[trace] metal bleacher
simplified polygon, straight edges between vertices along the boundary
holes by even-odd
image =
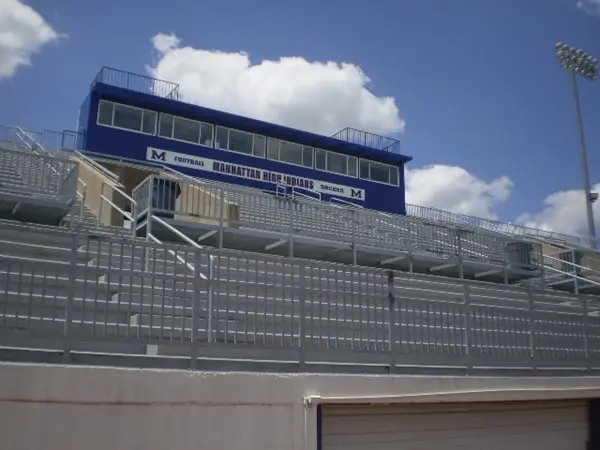
[[[451,226],[409,216],[397,216],[350,206],[317,201],[289,192],[283,195],[210,182],[185,175],[167,167],[163,167],[163,174],[148,178],[134,190],[133,197],[136,201],[139,215],[152,216],[147,210],[150,196],[165,197],[158,187],[168,180],[175,180],[188,193],[176,204],[159,204],[150,209],[161,214],[174,209],[174,217],[166,221],[193,240],[212,246],[361,265],[376,266],[405,270],[501,281],[529,278],[537,275],[541,256],[539,245],[521,242],[516,239],[486,231],[478,232],[465,227]],[[172,229],[155,225],[153,235],[166,240],[174,238]]]
[[[109,200],[99,201],[133,223],[131,231],[106,223],[89,208],[84,215],[75,206],[91,204],[92,186],[85,186],[72,170],[66,175],[76,179],[56,190],[70,207],[58,221],[45,220],[45,208],[24,208],[22,215],[0,218],[0,356],[2,360],[176,368],[396,373],[504,373],[513,375],[594,373],[600,366],[600,308],[594,295],[556,291],[544,284],[518,285],[531,277],[544,280],[553,269],[542,264],[546,255],[536,253],[538,245],[488,230],[479,232],[470,226],[452,226],[421,217],[398,217],[341,205],[322,204],[298,195],[279,196],[185,177],[168,168],[158,168],[130,196],[131,213]],[[17,155],[30,161],[27,173],[4,163],[0,204],[10,201],[13,192],[29,193],[22,202],[45,202],[46,193],[36,189],[36,172],[58,164],[88,164],[38,146],[0,144],[2,162]],[[159,181],[175,180],[183,192],[175,204],[155,202]],[[509,252],[514,244],[528,256],[530,268],[524,267],[522,255],[512,261]]]

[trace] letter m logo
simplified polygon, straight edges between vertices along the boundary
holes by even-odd
[[[149,159],[159,161],[166,162],[166,152],[164,151],[159,151],[155,149],[151,149],[151,158]]]
[[[351,197],[354,198],[361,199],[362,201],[362,190],[360,189],[352,189],[351,187]]]

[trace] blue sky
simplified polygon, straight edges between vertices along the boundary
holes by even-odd
[[[277,89],[268,73],[283,57],[301,57],[308,63],[296,72],[281,69],[279,76],[293,84],[320,83],[313,61],[355,64],[370,80],[367,88],[379,99],[345,104],[345,109],[357,109],[346,118],[353,123],[387,123],[390,130],[405,120],[404,132],[398,134],[405,154],[413,156],[409,201],[512,221],[519,220],[568,232],[583,232],[585,224],[583,201],[575,190],[582,189],[573,100],[567,73],[559,67],[553,52],[555,43],[562,40],[600,57],[600,5],[588,0],[583,9],[577,0],[310,0],[299,2],[277,0],[224,0],[208,2],[138,0],[118,1],[25,1],[59,37],[23,44],[25,59],[31,53],[31,65],[18,65],[10,76],[0,77],[0,122],[33,128],[74,129],[78,108],[99,68],[106,65],[144,74],[149,66],[157,73],[179,78],[196,70],[202,61],[211,65],[212,73],[239,73],[245,69],[233,68],[237,52],[246,52],[254,69],[252,79],[260,89]],[[600,82],[580,82],[592,183],[600,183]],[[294,96],[284,110],[253,110],[242,95],[238,93],[223,104],[223,108],[276,119],[287,124],[294,121]],[[12,49],[2,41],[7,9],[17,0],[0,0],[0,60]],[[159,33],[178,36],[167,51],[157,51],[157,42],[150,39]],[[365,94],[354,84],[341,93],[344,80],[335,89],[337,97]],[[393,122],[382,97],[393,97],[400,119]],[[200,50],[219,50],[231,60],[203,59]],[[205,94],[199,93],[196,101],[212,104]],[[325,92],[329,85],[322,84],[309,92]],[[28,28],[22,24],[15,30],[15,36]],[[335,108],[339,124],[346,117]],[[266,96],[276,97],[278,93],[266,92]],[[267,59],[275,65],[261,64]]]

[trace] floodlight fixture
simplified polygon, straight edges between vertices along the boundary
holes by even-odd
[[[593,80],[595,79],[598,73],[598,59],[581,49],[569,46],[563,43],[558,42],[555,47],[557,57],[561,66],[577,75]]]

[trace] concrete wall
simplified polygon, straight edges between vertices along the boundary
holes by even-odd
[[[600,378],[512,378],[364,376],[238,373],[217,373],[77,367],[18,365],[0,365],[0,432],[2,450],[138,450],[268,450],[316,450],[316,407],[304,405],[303,400],[308,395],[335,396],[373,396],[351,401],[377,403],[376,396],[398,396],[379,400],[383,402],[400,402],[477,401],[576,398],[596,397],[600,391]]]

